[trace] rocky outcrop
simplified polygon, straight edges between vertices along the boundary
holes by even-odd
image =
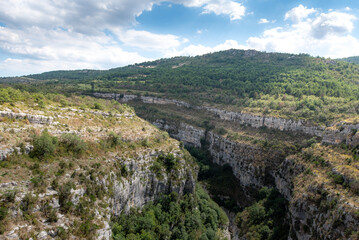
[[[359,124],[355,124],[339,123],[339,128],[333,124],[328,127],[320,126],[314,124],[308,121],[287,119],[269,116],[238,112],[227,111],[221,109],[203,106],[195,106],[183,101],[147,96],[142,96],[108,93],[94,93],[94,96],[109,99],[114,99],[121,102],[127,102],[133,100],[137,100],[147,104],[161,104],[163,105],[168,104],[188,108],[200,110],[205,110],[213,114],[222,120],[234,122],[255,128],[266,127],[270,129],[275,129],[281,131],[297,132],[319,137],[323,139],[323,143],[332,144],[337,144],[344,143],[353,145],[359,143],[359,137],[357,137],[353,140],[351,139],[353,131],[359,130]]]
[[[235,142],[225,138],[217,134],[210,132],[205,133],[205,131],[187,124],[181,123],[179,124],[171,123],[161,120],[157,120],[154,124],[160,128],[169,132],[172,137],[181,141],[190,146],[201,147],[201,141],[206,140],[207,146],[214,162],[222,166],[226,164],[232,167],[233,173],[240,181],[243,187],[258,189],[266,184],[272,173],[279,165],[284,158],[280,153],[269,149],[264,149],[257,146]]]
[[[349,236],[357,231],[359,224],[359,220],[354,212],[359,210],[353,206],[342,197],[336,194],[331,193],[326,187],[324,183],[313,183],[306,189],[300,191],[294,183],[296,178],[301,174],[301,178],[306,176],[302,174],[305,170],[304,166],[296,162],[293,157],[289,157],[283,161],[275,175],[275,179],[276,187],[279,191],[289,202],[288,213],[288,218],[290,222],[290,239],[306,240],[315,239],[354,239]]]
[[[25,154],[29,154],[33,147],[32,145],[27,145],[23,148],[17,147],[9,148],[1,150],[0,151],[0,161],[6,160],[6,158],[10,155],[14,153],[20,154],[21,153]]]
[[[132,207],[141,207],[147,203],[155,200],[161,195],[176,192],[180,195],[194,192],[195,184],[195,170],[190,167],[183,159],[181,155],[175,155],[180,160],[180,166],[177,172],[173,175],[164,171],[160,173],[156,173],[151,170],[151,167],[155,158],[159,155],[154,151],[146,155],[141,155],[134,159],[126,159],[121,163],[129,172],[130,176],[114,183],[113,214],[117,215],[123,211],[127,211]]]
[[[181,141],[186,145],[192,146],[200,148],[201,146],[201,139],[205,139],[205,131],[201,129],[192,126],[188,124],[182,123],[177,124],[171,123],[167,123],[166,121],[162,120],[158,120],[153,123],[153,124],[159,128],[166,131],[174,138]]]
[[[269,179],[284,158],[280,153],[269,149],[265,149],[255,146],[231,141],[219,135],[209,132],[207,135],[206,140],[209,145],[208,149],[209,149],[213,160],[216,164],[223,165],[227,164],[232,167],[233,174],[237,177],[243,187],[258,189],[270,183]]]
[[[69,195],[63,196],[71,200],[72,209],[77,209],[80,204],[84,204],[83,200],[89,197],[88,193],[94,190],[103,192],[103,198],[99,201],[93,201],[94,206],[90,209],[94,210],[94,220],[102,226],[97,230],[95,239],[111,239],[112,235],[112,231],[110,226],[111,216],[119,215],[123,211],[127,212],[133,207],[141,207],[147,203],[155,200],[161,195],[176,192],[180,195],[187,193],[193,193],[195,188],[196,170],[192,167],[190,163],[185,161],[182,152],[178,151],[173,153],[178,160],[178,168],[169,172],[164,169],[159,173],[155,173],[152,169],[152,164],[161,153],[154,151],[139,153],[136,157],[130,158],[115,157],[105,160],[105,164],[119,166],[102,177],[97,170],[93,172],[79,168],[75,170],[76,175],[84,176],[84,178],[77,179],[66,173],[62,182],[67,182],[71,181],[74,185],[74,188],[70,190]],[[24,182],[12,182],[0,184],[0,193],[13,192],[17,193],[15,202],[12,207],[9,214],[17,218],[22,217],[24,213],[19,208],[22,204],[26,195],[32,195],[36,201],[33,205],[32,214],[37,216],[38,226],[42,231],[36,235],[38,239],[52,239],[58,237],[58,228],[70,229],[73,224],[73,220],[77,217],[68,217],[71,212],[63,215],[60,209],[60,190],[48,186],[44,192],[39,194],[31,190],[31,181]],[[27,223],[23,226],[18,225],[5,233],[6,239],[20,239],[23,231],[35,231],[32,225]],[[47,223],[46,218],[40,217],[43,215],[41,205],[45,202],[49,202],[51,207],[56,211],[57,221],[51,225]],[[87,184],[83,184],[84,179],[87,179]]]
[[[16,113],[9,111],[0,111],[0,117],[4,118],[15,119],[21,119],[27,120],[31,123],[36,124],[52,124],[53,122],[53,117],[46,116],[40,115],[35,115],[23,113]]]

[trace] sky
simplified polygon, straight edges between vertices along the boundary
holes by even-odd
[[[304,0],[300,1],[286,0],[149,0],[0,0],[0,77],[9,76],[18,76],[55,70],[92,69],[106,69],[163,58],[178,56],[194,56],[233,48],[238,49],[253,49],[270,52],[307,53],[314,56],[337,58],[359,55],[359,0]]]

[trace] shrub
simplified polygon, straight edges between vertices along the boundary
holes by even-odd
[[[29,193],[27,194],[26,194],[22,200],[20,205],[20,209],[24,212],[29,212],[32,208],[34,205],[36,201],[36,198],[32,196],[33,195]]]
[[[121,136],[113,132],[110,132],[108,136],[107,142],[109,143],[111,147],[115,147],[121,144],[122,140],[121,141]]]
[[[8,208],[4,207],[0,207],[0,221],[4,220],[6,217],[8,213]]]
[[[60,140],[61,145],[65,148],[67,152],[72,152],[76,154],[81,154],[86,151],[87,147],[87,145],[80,137],[75,134],[67,133],[63,134],[62,133]]]
[[[93,108],[97,110],[102,110],[103,108],[103,106],[99,103],[95,102]]]
[[[344,183],[344,179],[342,175],[334,173],[329,173],[329,177],[330,175],[333,179],[334,183],[338,184],[342,184]]]
[[[150,145],[151,145],[149,140],[150,139],[146,138],[141,141],[141,145],[144,147],[150,147]]]
[[[356,180],[350,183],[350,189],[355,193],[358,195],[359,195],[359,181],[357,180]]]
[[[162,154],[158,156],[157,160],[165,165],[167,171],[173,170],[177,163],[177,160],[172,153],[170,153],[167,155]]]
[[[67,212],[71,209],[72,205],[71,198],[71,189],[75,188],[74,187],[74,184],[71,182],[67,182],[67,183],[59,187],[58,191],[60,208],[63,212]]]
[[[227,134],[227,130],[224,128],[222,127],[218,129],[218,134],[223,136],[223,135]]]
[[[46,156],[47,155],[51,155],[55,152],[58,141],[57,137],[51,136],[46,129],[45,129],[40,136],[36,136],[33,141],[33,145],[34,147],[31,153],[30,152],[30,157],[35,157],[42,158]]]
[[[150,169],[151,169],[152,172],[154,172],[157,178],[160,178],[162,173],[162,167],[160,162],[156,161],[154,161],[153,164]]]

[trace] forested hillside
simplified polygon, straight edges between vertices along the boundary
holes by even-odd
[[[340,60],[351,63],[359,64],[359,56],[354,56],[345,58],[337,59]]]
[[[345,120],[355,117],[359,107],[359,66],[340,61],[321,58],[316,58],[303,54],[299,55],[238,50],[230,50],[194,57],[178,57],[139,64],[103,71],[87,71],[89,70],[51,72],[27,77],[39,79],[56,79],[60,81],[47,81],[39,85],[32,85],[27,87],[22,84],[17,87],[35,91],[44,90],[52,92],[76,92],[91,93],[92,91],[101,92],[131,93],[141,95],[152,95],[183,100],[196,105],[210,105],[229,110],[276,116],[286,118],[311,120],[322,124],[340,119]]]

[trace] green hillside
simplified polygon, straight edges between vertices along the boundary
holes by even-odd
[[[258,52],[253,50],[229,50],[195,57],[178,57],[137,64],[105,71],[78,71],[52,72],[26,77],[34,77],[38,79],[58,79],[62,81],[52,81],[36,85],[28,85],[27,90],[39,91],[43,89],[47,91],[68,93],[81,91],[85,93],[91,93],[93,86],[95,91],[139,94],[140,95],[152,95],[183,100],[196,105],[210,105],[224,109],[276,116],[295,119],[305,119],[320,123],[324,123],[356,117],[359,110],[359,66],[340,61],[321,58],[316,58],[303,54],[298,55],[292,54]],[[20,88],[26,88],[21,84]]]
[[[339,60],[351,63],[359,64],[359,56],[354,56],[350,57],[338,59],[336,60]]]

